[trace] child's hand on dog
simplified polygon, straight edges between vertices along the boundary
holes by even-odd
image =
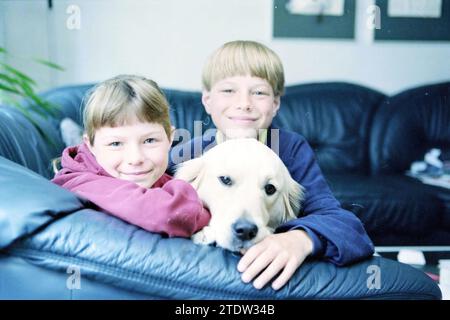
[[[283,233],[273,234],[265,238],[260,242],[247,249],[240,250],[243,256],[239,262],[237,268],[239,272],[242,272],[241,278],[243,282],[247,283],[251,281],[258,275],[259,275],[253,282],[253,286],[257,289],[261,289],[280,272],[280,275],[272,282],[272,288],[277,291],[284,286],[289,280],[308,255],[312,254],[313,246],[313,242],[305,231],[301,230],[293,230]]]

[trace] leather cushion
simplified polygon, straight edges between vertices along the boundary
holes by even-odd
[[[392,234],[421,236],[426,235],[441,227],[450,228],[449,219],[442,216],[446,209],[446,203],[435,193],[435,188],[424,185],[412,178],[406,176],[392,175],[370,177],[366,176],[348,175],[327,175],[327,179],[334,194],[341,203],[343,207],[355,213],[363,222],[366,230],[371,237],[375,237],[380,233],[386,235]],[[443,225],[444,221],[448,225]]]
[[[278,127],[300,133],[306,138],[315,152],[321,169],[326,173],[340,173],[344,172],[353,173],[367,173],[370,168],[368,157],[368,151],[371,123],[375,110],[385,96],[378,92],[365,87],[346,83],[318,83],[314,84],[305,84],[287,87],[285,95],[281,98],[281,106],[277,116],[274,120],[274,124]]]
[[[374,119],[372,130],[372,138],[370,146],[371,168],[372,174],[379,174],[402,173],[409,169],[413,161],[422,161],[426,152],[433,148],[440,148],[443,154],[450,155],[450,81],[438,84],[423,86],[402,92],[385,100],[381,105]]]
[[[0,249],[6,247],[14,241],[21,237],[31,234],[43,226],[54,220],[82,208],[85,204],[72,193],[50,182],[41,176],[26,168],[4,158],[0,156]]]

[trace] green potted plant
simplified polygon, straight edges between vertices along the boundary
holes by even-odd
[[[31,78],[29,76],[8,64],[0,61],[0,103],[4,103],[14,107],[21,111],[35,126],[42,134],[42,132],[31,115],[30,110],[34,111],[45,118],[50,115],[54,115],[58,107],[43,99],[36,93],[37,83]],[[46,66],[50,68],[62,71],[64,70],[61,66],[45,60],[39,59],[34,59],[35,62]],[[0,47],[0,55],[4,55],[8,54],[5,48]],[[22,100],[28,101],[28,105],[26,108]]]

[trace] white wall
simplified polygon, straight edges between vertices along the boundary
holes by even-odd
[[[3,17],[3,13],[4,13],[1,9],[1,4],[0,6],[0,47],[4,48],[5,46],[6,28],[5,29],[6,23],[5,25],[5,20]],[[4,55],[0,54],[0,61],[3,62],[4,60]]]
[[[5,20],[3,17],[4,13],[3,10],[0,10],[0,46],[3,47],[5,46],[5,40],[6,30],[5,25],[6,27]]]
[[[339,40],[273,39],[272,34],[273,0],[55,0],[53,10],[49,12],[46,0],[2,0],[0,4],[0,10],[6,22],[5,43],[9,50],[21,57],[36,56],[47,58],[65,67],[65,73],[55,72],[29,63],[22,59],[9,59],[40,81],[42,90],[57,85],[99,81],[120,73],[138,73],[154,78],[163,86],[180,89],[199,90],[201,68],[208,54],[227,40],[249,39],[263,42],[275,50],[284,62],[287,84],[305,83],[319,81],[347,81],[365,85],[391,94],[417,85],[450,80],[450,42],[373,42],[371,31],[365,27],[365,10],[372,0],[357,0],[356,40]],[[66,11],[70,5],[77,5],[81,11],[81,29],[69,30],[66,25],[70,16]]]

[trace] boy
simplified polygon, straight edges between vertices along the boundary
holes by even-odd
[[[204,67],[202,78],[203,86],[202,103],[218,130],[215,137],[209,141],[204,141],[202,137],[195,138],[184,145],[173,148],[171,158],[180,157],[180,152],[187,150],[196,157],[194,150],[206,150],[226,139],[241,137],[253,137],[266,144],[276,151],[294,179],[305,187],[306,195],[299,218],[290,221],[278,227],[274,234],[251,247],[245,252],[237,267],[242,274],[242,279],[245,283],[252,281],[255,288],[260,289],[276,276],[271,288],[277,290],[284,286],[307,256],[322,258],[340,266],[357,261],[372,255],[374,251],[373,245],[358,218],[353,214],[341,208],[339,203],[332,194],[315,159],[314,153],[304,137],[296,133],[274,128],[271,123],[280,106],[280,100],[284,87],[284,75],[282,63],[274,52],[260,43],[249,41],[234,41],[225,44],[213,53]],[[186,155],[181,155],[186,160]]]

